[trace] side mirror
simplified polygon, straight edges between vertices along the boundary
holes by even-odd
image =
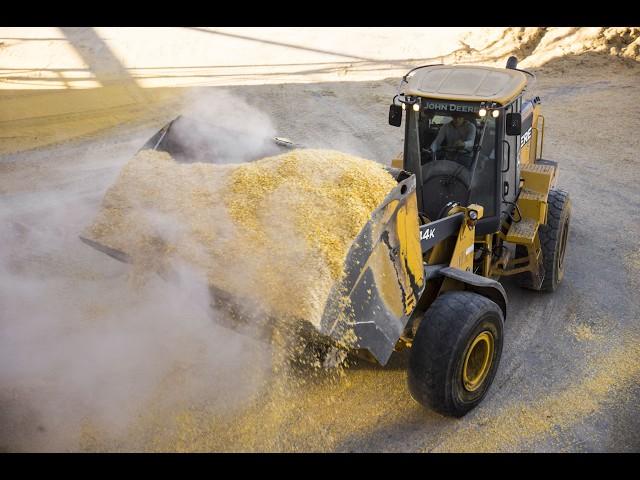
[[[512,136],[521,135],[522,124],[521,121],[521,113],[510,113],[506,115],[506,134]]]
[[[402,122],[402,113],[403,111],[400,105],[391,104],[389,110],[389,124],[396,127],[400,127]]]

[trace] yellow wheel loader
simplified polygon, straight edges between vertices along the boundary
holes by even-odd
[[[445,415],[462,416],[481,402],[496,375],[503,346],[504,321],[507,313],[507,296],[498,278],[513,274],[523,286],[535,290],[554,291],[562,279],[571,205],[567,193],[555,188],[558,163],[542,158],[544,122],[538,97],[524,100],[530,73],[517,69],[512,57],[505,68],[433,65],[414,68],[404,76],[389,111],[389,124],[400,127],[404,118],[404,150],[387,169],[398,182],[356,237],[344,262],[344,276],[332,289],[318,326],[305,325],[309,337],[326,351],[347,350],[385,366],[393,352],[409,347],[408,386],[414,400]],[[171,134],[175,123],[189,120],[179,117],[155,134],[143,148],[170,152],[174,158],[193,161],[189,146],[180,143],[180,136]],[[82,241],[121,261],[129,261],[129,256],[85,237]],[[272,148],[256,154],[256,158],[297,146],[287,139],[277,139]],[[242,299],[211,289],[217,302],[242,305]],[[347,345],[344,334],[347,329],[353,333]],[[241,315],[233,315],[234,321],[242,323]],[[192,153],[203,152],[201,144]]]
[[[438,65],[417,67],[405,75],[389,112],[389,124],[400,127],[404,113],[405,121],[404,151],[391,164],[415,176],[417,208],[420,213],[420,236],[427,284],[399,341],[411,345],[408,378],[409,390],[417,401],[445,414],[462,416],[481,401],[494,378],[503,346],[503,326],[508,298],[497,280],[503,276],[514,276],[520,285],[533,290],[554,291],[563,278],[571,209],[568,193],[555,187],[558,174],[557,162],[543,158],[544,122],[538,96],[525,99],[528,84],[533,75],[517,68],[517,59],[511,56],[505,69],[476,66],[450,66]]]

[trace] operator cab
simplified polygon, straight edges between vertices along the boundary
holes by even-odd
[[[482,119],[473,114],[447,113],[425,110],[419,115],[418,122],[423,191],[427,192],[428,198],[424,205],[424,212],[428,218],[436,220],[446,214],[446,205],[450,202],[457,202],[463,204],[475,203],[483,205],[486,216],[495,211],[494,186],[494,176],[496,160],[495,149],[495,118]],[[444,128],[450,128],[455,117],[463,119],[460,129],[471,134],[472,144],[460,145],[450,143],[445,135],[439,146],[434,143]]]
[[[519,112],[522,100],[522,94],[527,83],[526,78],[521,71],[488,67],[435,65],[416,68],[403,77],[401,87],[406,86],[395,98],[390,110],[389,124],[400,126],[403,110],[406,116],[403,162],[403,169],[416,175],[419,211],[431,221],[444,217],[454,202],[465,206],[474,203],[484,206],[484,214],[476,226],[476,234],[481,235],[498,232],[502,219],[512,214],[519,189],[518,135],[507,135],[507,121],[513,119],[508,114]],[[438,145],[433,142],[443,129],[449,129],[448,135],[441,135],[442,142]],[[447,144],[447,137],[459,139],[453,145]],[[454,117],[462,117],[463,121],[453,125]],[[459,138],[468,141],[463,145]]]

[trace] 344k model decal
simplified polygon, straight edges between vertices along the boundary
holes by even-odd
[[[435,228],[426,228],[421,232],[421,236],[420,239],[423,240],[427,240],[435,237]]]

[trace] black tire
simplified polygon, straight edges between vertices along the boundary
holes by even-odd
[[[461,417],[480,403],[486,394],[495,376],[502,352],[504,324],[503,312],[496,303],[483,296],[468,291],[456,291],[443,294],[436,299],[427,311],[416,333],[410,353],[408,373],[408,384],[411,395],[419,404],[448,416]],[[493,344],[491,349],[487,348],[485,356],[490,362],[479,376],[477,385],[471,390],[467,387],[463,378],[463,371],[470,371],[471,359],[467,365],[466,358],[473,359],[479,347],[473,345],[483,336],[491,336]]]
[[[558,189],[553,189],[549,192],[548,201],[548,211],[547,224],[539,226],[539,231],[545,275],[540,290],[550,292],[555,291],[563,278],[564,274],[566,246],[569,230],[571,207],[570,197],[566,191]],[[517,276],[518,284],[522,287],[532,289],[531,276],[526,272]],[[526,247],[516,246],[516,255],[521,256],[526,255]]]

